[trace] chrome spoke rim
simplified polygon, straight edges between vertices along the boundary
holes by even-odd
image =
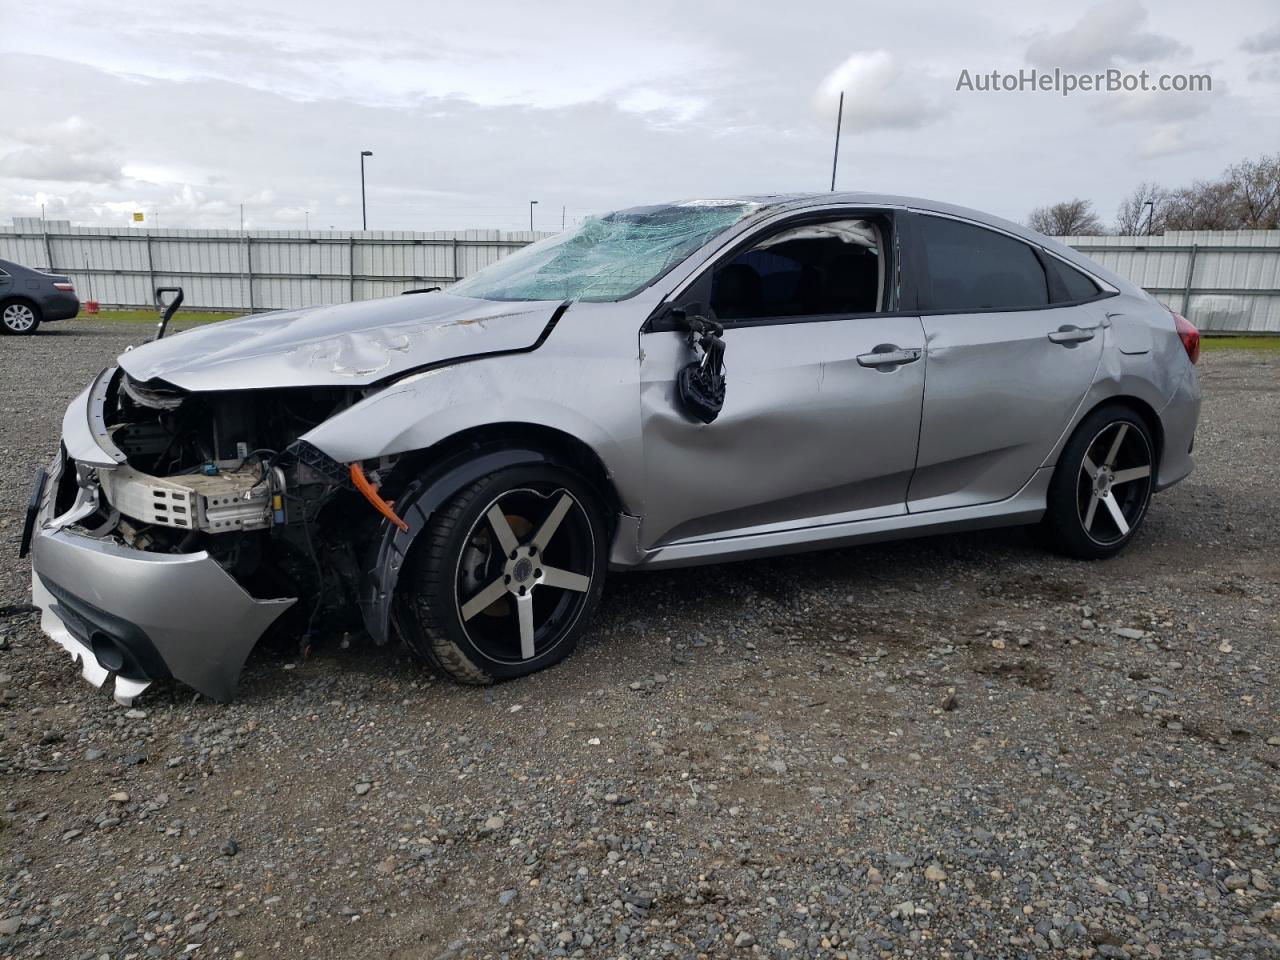
[[[1077,489],[1078,514],[1084,532],[1099,545],[1115,545],[1129,536],[1143,516],[1150,497],[1153,463],[1150,445],[1143,431],[1132,427],[1130,422],[1119,420],[1105,426],[1090,441],[1081,460]]]
[[[485,509],[468,536],[459,557],[455,594],[461,626],[478,651],[493,660],[509,663],[527,662],[548,652],[569,632],[585,605],[592,583],[596,547],[589,518],[579,501],[564,488],[544,490],[521,487],[497,496]]]

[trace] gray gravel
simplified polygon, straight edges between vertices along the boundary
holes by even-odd
[[[401,650],[332,642],[303,662],[287,649],[255,652],[238,702],[219,707],[176,687],[155,689],[132,711],[85,685],[26,615],[0,618],[0,956],[27,957],[685,957],[1280,957],[1280,707],[1276,694],[1280,539],[1280,354],[1209,352],[1201,363],[1207,396],[1194,476],[1156,500],[1142,537],[1123,557],[1093,566],[1042,555],[1018,530],[958,536],[679,572],[613,578],[591,639],[562,668],[495,689],[463,689],[430,677]],[[0,340],[4,416],[0,425],[0,606],[27,602],[28,572],[13,556],[30,472],[53,448],[64,402],[144,327],[75,321],[32,338]]]

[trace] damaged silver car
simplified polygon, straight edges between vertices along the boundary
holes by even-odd
[[[608,571],[688,565],[995,525],[1034,525],[1048,543],[1077,558],[1105,558],[1130,542],[1154,493],[1187,476],[1199,407],[1196,329],[1140,289],[1059,243],[985,214],[934,202],[864,193],[683,202],[618,211],[526,248],[443,291],[245,317],[157,340],[123,354],[68,406],[58,456],[36,478],[25,534],[43,629],[78,660],[85,677],[128,702],[155,679],[174,678],[219,701],[233,697],[247,654],[270,631],[310,640],[319,632],[362,628],[379,644],[397,635],[434,669],[468,684],[517,677],[565,659],[586,629]]]

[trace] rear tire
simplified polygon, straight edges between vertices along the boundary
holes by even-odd
[[[10,299],[0,303],[0,332],[13,335],[27,335],[35,333],[41,322],[41,312],[35,304],[23,299]]]
[[[1064,448],[1049,488],[1046,513],[1039,526],[1040,539],[1057,552],[1080,559],[1101,559],[1116,554],[1131,541],[1145,518],[1151,498],[1155,468],[1155,445],[1145,421],[1132,409],[1121,404],[1107,404],[1085,417]]]
[[[465,684],[484,684],[524,676],[560,662],[572,653],[599,601],[606,569],[607,536],[598,499],[584,481],[566,470],[546,465],[516,466],[485,476],[458,493],[437,510],[416,544],[397,596],[397,620],[407,644],[435,670]]]

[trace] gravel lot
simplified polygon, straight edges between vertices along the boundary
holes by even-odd
[[[1156,500],[1141,538],[1120,558],[1093,566],[1042,555],[1019,530],[956,536],[670,573],[614,577],[589,642],[561,668],[495,689],[464,689],[432,678],[402,651],[334,641],[303,662],[289,649],[255,652],[236,704],[212,705],[177,687],[153,688],[134,711],[86,685],[25,613],[0,618],[0,956],[25,957],[625,957],[1280,957],[1280,705],[1276,640],[1280,584],[1280,353],[1213,352],[1202,361],[1206,399],[1194,476]],[[65,401],[147,327],[75,321],[0,342],[0,606],[28,602],[29,570],[15,555],[30,473],[54,448]]]

